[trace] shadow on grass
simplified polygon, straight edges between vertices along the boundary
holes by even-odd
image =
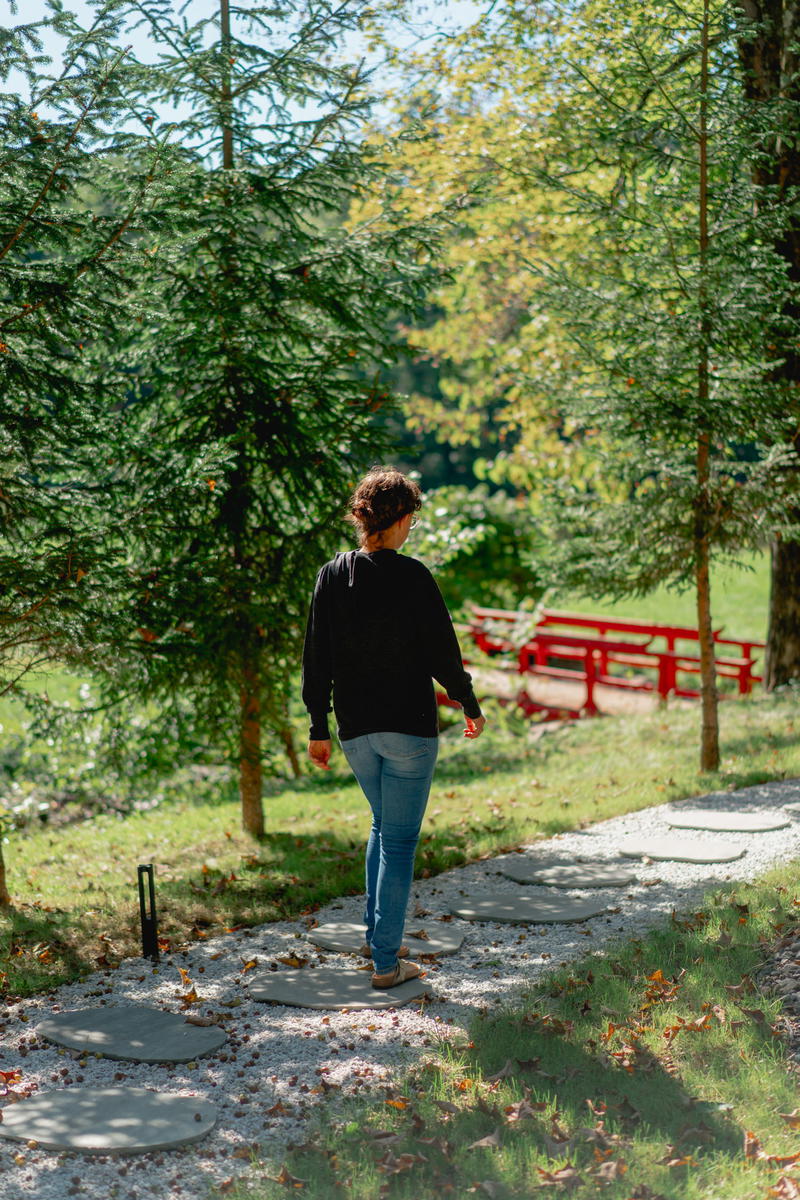
[[[98,945],[97,927],[91,917],[77,917],[73,912],[55,911],[33,905],[23,905],[4,910],[0,919],[0,994],[22,997],[41,992],[77,977],[96,966],[98,957],[102,955],[102,947]],[[91,956],[87,951],[91,944]]]
[[[725,1183],[720,1196],[764,1194],[742,1149],[745,1131],[718,1097],[747,1096],[756,1104],[779,1080],[764,1073],[770,1060],[783,1079],[782,1051],[759,999],[750,999],[745,984],[763,954],[760,930],[739,927],[748,907],[722,894],[709,908],[618,946],[617,953],[583,960],[544,979],[507,1010],[474,1017],[466,1046],[445,1041],[432,1064],[412,1069],[402,1097],[388,1088],[368,1102],[349,1100],[286,1160],[290,1174],[308,1181],[303,1193],[310,1198],[336,1196],[365,1200],[380,1195],[404,1200],[477,1194],[498,1199],[532,1197],[547,1185],[583,1200],[601,1193],[610,1200],[710,1195],[700,1181]],[[269,1184],[247,1193],[254,1200],[273,1200],[282,1190]],[[720,929],[731,944],[720,953]],[[770,1092],[772,1109],[781,1103],[777,1093]]]
[[[158,884],[158,904],[162,931],[175,946],[180,941],[206,937],[210,931],[306,916],[341,896],[356,895],[364,892],[364,864],[365,840],[326,830],[315,833],[268,832],[233,872],[203,866]],[[450,826],[423,833],[417,853],[416,876],[436,874],[467,861],[466,846],[470,833]]]

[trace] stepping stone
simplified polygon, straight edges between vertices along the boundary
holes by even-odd
[[[371,987],[371,970],[324,968],[317,967],[313,969],[295,969],[290,971],[264,972],[252,977],[249,984],[250,995],[255,999],[284,1005],[315,1009],[351,1010],[396,1007],[417,999],[431,996],[430,988],[422,980],[414,979],[385,991]]]
[[[664,815],[667,822],[671,827],[748,833],[774,831],[791,825],[790,819],[783,813],[773,811],[748,811],[738,810],[728,811],[695,809],[674,810]]]
[[[410,927],[403,936],[403,942],[409,947],[409,956],[413,959],[418,955],[438,955],[455,953],[463,943],[464,935],[455,931],[447,930],[436,922],[423,926],[410,922]],[[308,934],[309,940],[321,948],[333,951],[359,954],[365,939],[364,925],[356,922],[330,922],[312,929]],[[425,939],[413,936],[421,927],[426,935]]]
[[[170,1149],[197,1142],[209,1133],[216,1123],[216,1109],[210,1102],[201,1099],[126,1087],[92,1088],[70,1088],[33,1095],[3,1109],[0,1138],[25,1142],[34,1141],[40,1148],[52,1150],[75,1150],[90,1153],[141,1153]]]
[[[217,1026],[199,1026],[188,1023],[184,1017],[148,1006],[120,1006],[71,1011],[57,1014],[44,1020],[37,1026],[37,1033],[52,1042],[70,1049],[100,1054],[110,1058],[144,1063],[189,1062],[218,1050],[228,1040],[225,1032]]]
[[[615,887],[628,886],[637,883],[636,876],[611,863],[585,863],[538,861],[524,855],[518,855],[502,863],[500,870],[501,874],[520,883],[538,884],[560,888],[590,888],[611,886]]]
[[[664,835],[635,839],[623,840],[619,846],[619,852],[627,857],[647,858],[663,861],[680,861],[701,864],[722,863],[732,861],[744,855],[746,847],[738,843],[716,838],[701,841],[675,836]]]
[[[606,906],[593,901],[572,899],[568,897],[542,898],[516,894],[501,893],[474,899],[466,899],[451,906],[451,913],[470,921],[479,921],[530,924],[579,923],[605,912]]]

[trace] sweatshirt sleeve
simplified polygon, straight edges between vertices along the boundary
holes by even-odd
[[[420,613],[423,637],[426,645],[431,674],[444,688],[449,698],[461,705],[466,715],[473,719],[480,717],[482,713],[472,687],[472,678],[464,668],[462,655],[451,617],[435,580],[426,568],[423,578],[423,601]]]
[[[302,672],[302,700],[311,717],[310,740],[329,740],[328,714],[331,710],[332,675],[329,614],[329,599],[326,586],[327,571],[324,566],[318,574],[308,616],[303,653]]]

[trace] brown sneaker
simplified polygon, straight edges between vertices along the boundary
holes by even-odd
[[[372,987],[380,989],[388,989],[420,976],[422,971],[418,964],[408,960],[402,962],[398,960],[393,971],[385,974],[372,974]]]

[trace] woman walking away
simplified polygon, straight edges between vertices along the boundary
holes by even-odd
[[[350,518],[359,532],[360,549],[340,554],[320,568],[311,605],[303,657],[303,699],[311,719],[309,754],[318,767],[327,768],[332,750],[327,718],[333,702],[341,747],[372,809],[372,825],[366,849],[366,942],[362,953],[373,958],[372,985],[387,989],[419,975],[419,965],[403,959],[409,951],[401,943],[419,833],[428,798],[438,750],[438,719],[432,676],[465,711],[465,738],[478,738],[485,723],[464,666],[451,618],[432,575],[420,561],[398,553],[414,524],[422,500],[416,483],[394,469],[372,470],[358,486],[350,502]]]

